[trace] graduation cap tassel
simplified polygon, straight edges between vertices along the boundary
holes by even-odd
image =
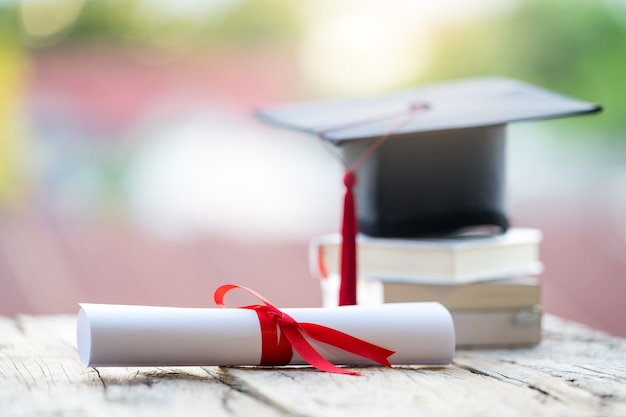
[[[345,168],[343,181],[345,186],[344,204],[341,231],[342,237],[341,258],[340,263],[341,279],[339,295],[339,306],[357,305],[357,246],[356,239],[358,232],[358,221],[356,213],[356,204],[354,199],[353,190],[357,180],[356,169],[364,161],[395,132],[411,120],[416,113],[426,110],[429,106],[425,103],[412,104],[403,118],[383,135],[380,137],[355,160],[349,166],[337,153],[331,152],[339,157]],[[376,118],[371,120],[348,124],[317,132],[317,137],[325,143],[323,133],[379,120]],[[391,117],[387,115],[383,119]]]
[[[354,171],[350,170],[346,170],[343,180],[345,187],[343,214],[341,232],[342,232],[341,263],[341,281],[339,295],[339,305],[355,305],[357,302],[356,290],[357,286],[357,275],[356,238],[358,231],[358,225],[353,192],[353,188],[356,183],[356,175]]]

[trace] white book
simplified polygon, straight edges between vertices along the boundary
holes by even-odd
[[[539,278],[535,277],[525,276],[508,279],[455,284],[445,283],[433,283],[435,284],[383,282],[383,301],[387,303],[410,302],[422,302],[435,301],[440,303],[451,310],[489,309],[493,310],[504,309],[526,308],[541,304],[541,287]]]
[[[528,228],[512,228],[502,235],[488,236],[470,236],[432,239],[378,238],[361,235],[357,236],[357,263],[359,277],[385,281],[404,282],[470,282],[540,274],[543,266],[540,260],[539,247],[543,235],[540,230]],[[316,237],[310,241],[309,262],[312,274],[316,277],[323,278],[340,271],[341,237],[338,233]]]
[[[492,310],[450,310],[455,328],[456,348],[487,348],[528,346],[538,344],[541,339],[541,323],[542,313],[539,305],[530,308],[520,309]]]
[[[482,308],[449,308],[455,327],[456,348],[494,348],[528,346],[538,344],[541,339],[541,322],[542,314],[539,304],[522,307]],[[384,287],[385,283],[374,280],[360,279],[357,291],[358,305],[375,305],[388,302]],[[321,280],[322,302],[324,307],[337,307],[338,300],[339,278],[337,274],[333,274],[326,279]],[[432,300],[442,302],[436,298]],[[503,281],[502,285],[507,285]]]

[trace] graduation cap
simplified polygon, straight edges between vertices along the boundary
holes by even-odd
[[[505,211],[505,147],[506,125],[513,122],[561,117],[601,111],[601,106],[567,97],[517,80],[500,77],[481,77],[431,85],[380,96],[281,105],[259,110],[257,116],[272,124],[314,134],[336,149],[346,168],[344,180],[347,188],[343,221],[342,288],[344,292],[344,265],[348,275],[356,275],[355,247],[351,236],[359,230],[365,234],[378,237],[415,237],[452,234],[467,228],[489,225],[505,231],[509,225]],[[353,225],[351,189],[357,178],[354,193],[358,210],[358,225]],[[349,304],[356,299],[355,293],[347,296]]]

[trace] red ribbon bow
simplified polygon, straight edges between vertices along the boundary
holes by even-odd
[[[214,294],[214,299],[217,306],[226,308],[223,301],[226,294],[233,289],[241,289],[251,294],[263,302],[263,305],[252,305],[240,307],[253,310],[257,313],[260,323],[262,339],[262,352],[260,365],[284,365],[290,363],[293,353],[292,347],[309,364],[322,371],[341,374],[360,375],[360,372],[337,367],[321,356],[309,342],[306,337],[334,346],[346,351],[371,360],[387,367],[391,366],[387,358],[395,352],[373,344],[328,327],[311,323],[300,323],[287,314],[281,311],[258,293],[246,287],[230,284],[226,284],[217,288]]]

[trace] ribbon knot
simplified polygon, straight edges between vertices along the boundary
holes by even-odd
[[[293,327],[297,327],[298,326],[298,322],[290,316],[285,314],[281,312],[278,313],[280,314],[277,314],[273,315],[274,320],[278,326],[282,327],[286,327],[288,326]]]
[[[392,366],[387,358],[396,352],[370,343],[334,329],[313,323],[301,323],[279,309],[258,293],[246,287],[230,284],[226,284],[217,288],[214,294],[214,299],[217,306],[224,308],[224,296],[233,289],[241,289],[251,294],[263,302],[263,305],[252,305],[239,307],[254,310],[257,314],[260,323],[262,348],[260,365],[284,365],[290,363],[294,350],[309,364],[322,371],[341,374],[360,375],[358,371],[353,371],[335,366],[317,352],[307,339],[313,339],[330,345],[388,367]]]

